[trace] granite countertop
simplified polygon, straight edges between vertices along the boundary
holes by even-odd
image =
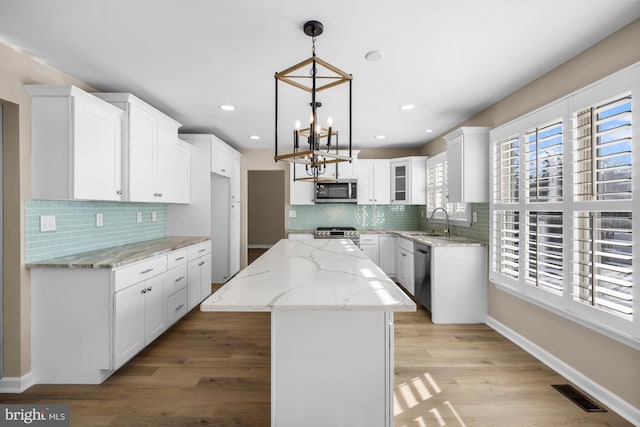
[[[202,311],[310,311],[314,310],[335,311],[415,311],[416,304],[361,251],[348,239],[318,239],[298,241],[283,239],[205,300],[200,307]]]
[[[170,236],[168,237],[150,240],[70,255],[26,264],[26,268],[115,268],[141,261],[165,253],[205,241],[210,240],[210,237],[176,236]]]

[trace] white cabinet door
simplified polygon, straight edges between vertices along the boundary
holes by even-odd
[[[395,258],[396,250],[396,236],[379,236],[378,252],[379,256],[379,266],[383,271],[386,274],[391,276],[396,274]]]
[[[114,356],[115,370],[144,348],[145,333],[144,312],[146,286],[144,281],[115,293],[115,305],[114,346]]]
[[[159,202],[168,202],[172,201],[173,193],[172,195],[173,175],[176,165],[177,128],[171,121],[159,119],[158,124],[158,136],[154,150],[153,175],[153,195],[155,200]]]
[[[240,243],[241,221],[241,203],[231,203],[230,210],[229,233],[229,269],[230,277],[237,273],[240,269]]]
[[[360,248],[377,266],[378,264],[378,249],[377,245],[369,245],[365,244],[365,245],[361,244]]]
[[[202,301],[209,296],[212,292],[211,279],[211,270],[212,266],[211,259],[211,255],[206,255],[208,256],[201,257],[198,263],[200,274],[200,295]]]
[[[305,165],[292,163],[290,165],[290,205],[309,205],[314,204],[314,194],[315,186],[312,182],[298,181],[293,181],[294,173],[296,177],[302,177],[306,176]]]
[[[313,233],[288,233],[288,237],[286,237],[290,240],[302,240],[313,239],[315,238]]]
[[[369,205],[374,204],[374,160],[365,159],[363,160],[359,160],[357,172],[357,189],[358,193],[357,204],[362,205]]]
[[[158,121],[157,116],[135,104],[130,104],[129,117],[129,138],[128,157],[129,161],[128,176],[129,201],[142,202],[153,202],[157,200],[154,197],[154,180],[155,162],[154,153],[157,142]]]
[[[397,252],[396,265],[396,278],[403,287],[413,295],[414,295],[414,287],[413,254],[403,248],[399,248]]]
[[[73,197],[77,199],[110,200],[121,200],[122,188],[121,182],[122,174],[121,166],[122,162],[121,148],[122,144],[121,117],[106,111],[102,105],[103,101],[97,102],[78,97],[74,99],[74,118],[73,122],[74,134]]]
[[[462,127],[443,137],[447,142],[447,151],[448,171],[447,175],[448,185],[449,202],[463,203],[482,202],[488,202],[489,198],[489,127]]]
[[[165,300],[164,287],[166,274],[162,274],[145,281],[144,294],[144,312],[145,334],[145,346],[149,344],[164,332],[166,328],[165,309]]]
[[[231,202],[240,202],[241,198],[241,155],[236,150],[230,149],[231,154],[230,155],[232,161],[231,164],[230,187],[230,196]]]
[[[212,140],[211,145],[211,172],[227,177],[231,177],[232,165],[232,161],[227,144],[213,135],[211,135]]]
[[[390,161],[387,159],[374,159],[373,180],[373,194],[374,204],[382,205],[386,205],[390,204],[391,193],[390,190]]]
[[[192,146],[184,141],[178,140],[178,141],[175,147],[175,155],[174,164],[172,168],[173,172],[172,185],[172,195],[169,202],[186,204],[190,203],[191,183],[191,152]]]
[[[410,184],[409,175],[410,161],[391,161],[390,166],[391,176],[391,180],[390,184],[391,188],[391,204],[408,204],[408,200],[410,192]]]
[[[188,282],[187,286],[188,306],[188,311],[189,311],[201,302],[201,281],[199,259],[196,259],[188,262]]]

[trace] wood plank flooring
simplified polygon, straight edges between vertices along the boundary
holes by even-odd
[[[195,309],[101,385],[36,385],[21,394],[0,394],[0,403],[69,403],[71,426],[185,426],[196,425],[261,427],[270,425],[270,317],[268,313],[203,313]],[[427,311],[421,310],[414,313],[395,313],[395,427],[451,426],[632,426],[614,413],[586,413],[549,386],[567,381],[485,325],[432,325]]]

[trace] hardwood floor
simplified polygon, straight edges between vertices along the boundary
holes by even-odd
[[[71,426],[180,426],[197,425],[261,427],[270,425],[270,318],[268,313],[203,313],[195,309],[101,385],[36,385],[21,394],[0,394],[0,403],[33,403],[70,404]],[[567,381],[485,325],[432,325],[427,312],[420,310],[414,313],[395,313],[395,427],[451,426],[631,426],[615,413],[586,413],[549,386]]]

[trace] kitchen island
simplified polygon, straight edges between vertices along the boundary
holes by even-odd
[[[393,426],[393,311],[414,311],[416,307],[412,300],[349,240],[328,239],[295,241],[282,240],[204,301],[201,305],[201,311],[271,311],[271,425],[280,427],[297,426]]]

